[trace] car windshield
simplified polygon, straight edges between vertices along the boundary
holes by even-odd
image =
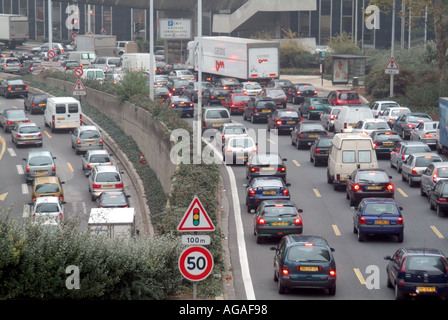
[[[244,148],[248,148],[254,146],[254,143],[252,139],[244,138],[240,138],[238,139],[232,139],[230,142],[230,146],[233,147]]]
[[[372,215],[377,216],[385,214],[392,215],[400,215],[399,211],[396,205],[392,203],[371,203],[366,205],[365,206],[364,213],[362,214],[367,215]]]
[[[237,95],[233,96],[233,101],[236,102],[248,102],[250,99],[250,97],[246,95]]]
[[[9,80],[8,83],[10,85],[24,85],[24,82],[21,80]]]
[[[38,185],[37,185],[35,189],[35,192],[39,194],[54,193],[59,193],[60,191],[59,185],[55,183],[46,183]]]
[[[356,174],[356,181],[359,182],[380,183],[389,181],[389,178],[386,172],[378,171],[367,171],[365,172],[361,171]]]
[[[226,110],[209,110],[207,113],[207,118],[212,119],[216,119],[229,118],[229,116]]]
[[[365,129],[368,130],[388,129],[390,129],[388,123],[384,122],[370,122],[365,124]]]
[[[300,131],[325,131],[325,130],[321,124],[318,124],[311,123],[307,124],[303,124],[301,127]]]
[[[287,260],[295,262],[329,262],[331,258],[329,250],[325,248],[317,246],[299,245],[293,245],[288,251]]]
[[[356,93],[343,93],[340,95],[340,99],[343,100],[357,100],[359,99],[359,95]]]
[[[425,124],[424,128],[427,130],[434,130],[438,129],[439,125],[438,121],[437,123],[429,123]]]
[[[439,162],[443,161],[438,157],[430,156],[426,156],[424,157],[419,157],[416,159],[415,166],[418,167],[425,167],[425,168],[430,164],[434,162]]]
[[[224,129],[224,134],[245,134],[246,132],[246,128],[244,127],[228,127]]]
[[[280,164],[282,163],[282,159],[276,154],[258,154],[257,158],[257,162],[261,164]]]
[[[26,116],[23,110],[8,110],[7,112],[7,116],[13,118],[19,118],[23,117],[25,118]]]
[[[37,205],[36,204],[35,212],[38,213],[46,213],[57,212],[59,211],[59,207],[57,203],[41,203]]]
[[[273,206],[265,206],[264,209],[264,214],[262,214],[266,217],[276,217],[289,216],[293,216],[297,215],[297,211],[295,207],[293,206],[275,205]]]
[[[320,147],[331,147],[332,145],[332,140],[330,139],[320,139],[322,140],[318,140],[318,142],[317,146]]]
[[[397,116],[402,114],[406,114],[411,112],[410,110],[396,109],[392,109],[390,113],[393,116]]]
[[[92,155],[90,158],[90,162],[95,163],[103,163],[110,162],[110,159],[108,155]]]
[[[81,131],[79,135],[80,138],[83,139],[89,139],[100,138],[100,134],[99,131],[93,130],[88,130],[84,131]]]
[[[273,101],[267,100],[260,100],[262,101],[258,101],[256,107],[259,108],[275,108],[275,103]]]
[[[52,158],[47,156],[37,156],[31,158],[28,163],[29,166],[38,166],[49,165],[53,164]]]
[[[426,256],[410,256],[406,257],[405,262],[405,270],[410,271],[418,271],[437,272],[446,273],[446,266],[444,262],[442,257],[425,255]]]
[[[254,188],[266,187],[275,188],[280,188],[284,187],[282,180],[278,179],[254,179],[252,186]]]
[[[429,152],[431,151],[430,147],[426,145],[426,146],[413,147],[409,147],[405,150],[404,154],[409,155],[414,153],[425,152]]]
[[[309,101],[313,104],[322,104],[329,105],[331,104],[329,100],[326,98],[322,98],[324,99],[312,99]],[[338,108],[337,110],[339,110]]]
[[[96,181],[97,182],[118,182],[121,180],[119,174],[115,172],[103,172],[105,173],[101,173],[97,174]]]
[[[40,132],[38,127],[34,126],[24,126],[26,127],[21,127],[19,130],[20,133],[38,133]]]

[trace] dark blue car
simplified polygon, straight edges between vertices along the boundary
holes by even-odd
[[[394,289],[395,299],[400,300],[409,296],[436,296],[444,298],[448,298],[448,262],[446,257],[440,250],[435,248],[420,247],[418,248],[400,248],[391,256],[384,257],[385,260],[390,260],[386,268],[387,274],[387,286]]]
[[[401,213],[402,208],[392,199],[388,198],[364,198],[359,204],[355,210],[355,213],[353,217],[353,230],[358,236],[358,241],[363,241],[368,234],[388,234],[397,236],[399,242],[403,242],[404,230],[404,226],[403,217]]]
[[[180,112],[182,117],[188,116],[186,115],[193,116],[194,114],[194,103],[188,97],[184,96],[178,96],[174,95],[170,97],[169,97],[165,100],[164,104],[171,107],[174,111],[178,111]]]
[[[261,202],[265,200],[290,200],[290,196],[288,188],[291,184],[286,184],[281,177],[257,177],[252,179],[251,183],[249,185],[245,185],[246,187],[246,200],[247,212],[250,213],[252,209],[256,209]]]

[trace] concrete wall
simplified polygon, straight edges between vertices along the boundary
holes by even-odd
[[[81,100],[93,106],[114,121],[123,131],[127,135],[132,136],[148,163],[155,172],[162,186],[165,193],[169,195],[171,188],[171,178],[174,174],[177,166],[170,161],[170,152],[173,145],[169,138],[168,132],[165,126],[152,118],[149,112],[130,103],[120,101],[113,96],[103,93],[86,87],[87,93]],[[33,80],[45,83],[49,87],[61,89],[67,91],[67,96],[71,96],[73,90],[74,84],[69,82],[53,79],[48,77],[44,79],[39,76],[35,75]]]

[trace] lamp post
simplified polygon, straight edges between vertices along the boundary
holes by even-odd
[[[396,1],[393,2],[392,19],[392,26],[391,45],[391,56],[392,58],[394,57],[394,53],[395,35],[395,19],[396,5]],[[391,74],[390,77],[390,97],[392,98],[394,95],[394,74]]]

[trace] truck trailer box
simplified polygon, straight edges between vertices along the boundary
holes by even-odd
[[[98,56],[114,56],[117,54],[117,50],[116,37],[112,35],[78,35],[76,38],[76,51],[83,51],[94,52]]]
[[[448,97],[440,97],[439,100],[439,131],[436,148],[438,153],[442,153],[447,151],[448,149]]]
[[[128,70],[138,72],[136,71],[149,72],[150,70],[150,62],[151,55],[148,53],[125,53],[121,55],[122,60],[121,65],[122,67]],[[155,69],[156,67],[155,58],[153,56],[153,65]]]
[[[88,224],[88,229],[91,234],[98,235],[104,235],[109,238],[129,238],[135,235],[135,208],[91,208]]]
[[[16,45],[21,45],[29,39],[29,26],[28,17],[26,16],[14,14],[0,14],[0,41],[5,43],[9,49],[15,49]]]
[[[233,77],[245,81],[251,81],[266,82],[267,79],[279,78],[279,65],[280,61],[279,54],[279,47],[280,43],[277,41],[272,41],[222,36],[210,37],[202,37],[202,72],[217,77]],[[194,41],[188,44],[189,57],[186,64],[198,72],[198,37]]]

